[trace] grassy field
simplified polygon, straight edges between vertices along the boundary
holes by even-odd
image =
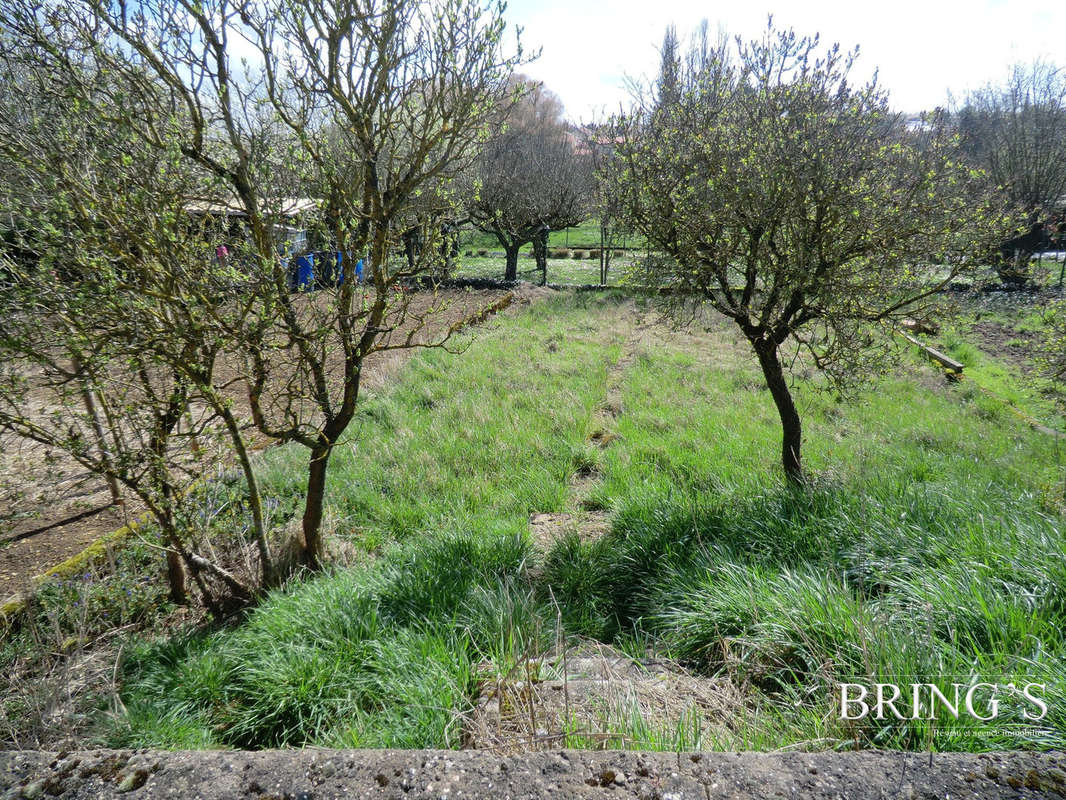
[[[599,261],[600,233],[597,223],[589,222],[570,229],[550,232],[547,283],[577,285],[599,284]],[[503,279],[505,268],[503,249],[494,235],[468,229],[462,234],[460,242],[461,261],[454,273],[456,277]],[[617,237],[612,246],[627,248],[612,258],[607,284],[616,287],[623,283],[625,274],[642,254],[642,240],[633,236]],[[532,254],[531,244],[522,247],[518,265],[519,279],[537,282],[539,277]]]
[[[549,258],[547,262],[547,282],[551,284],[586,285],[599,285],[599,259]],[[473,256],[462,256],[453,276],[461,278],[482,278],[502,280],[505,273],[505,259],[501,256]],[[612,258],[608,276],[607,286],[618,286],[624,281],[627,271],[633,263],[633,256],[627,255]],[[541,278],[533,257],[523,257],[518,260],[518,279],[537,283]]]
[[[916,749],[1062,748],[1066,743],[1066,542],[1062,534],[1063,447],[962,385],[952,386],[914,359],[852,403],[839,404],[802,378],[796,387],[805,422],[810,488],[790,490],[777,475],[777,417],[743,344],[721,321],[675,333],[631,301],[612,295],[560,295],[481,331],[460,358],[433,351],[411,361],[396,387],[369,400],[330,477],[329,513],[332,536],[349,547],[351,566],[276,593],[235,628],[140,642],[126,653],[119,714],[101,735],[109,745],[187,747],[353,746],[457,747],[480,686],[521,669],[565,642],[604,642],[631,656],[669,658],[689,676],[738,698],[727,714],[691,705],[674,728],[657,727],[636,708],[604,720],[619,746],[654,748],[894,747]],[[1034,723],[1007,697],[997,720],[839,720],[833,703],[837,681],[932,682],[950,696],[953,683],[1042,684],[1051,712]],[[610,531],[597,538],[572,533],[535,545],[528,530],[531,514],[605,509]],[[264,492],[282,510],[300,492],[299,455],[280,449],[268,452]],[[604,740],[570,729],[565,743],[601,747]],[[574,474],[586,476],[582,497],[575,497]]]
[[[588,250],[600,247],[600,231],[597,221],[586,221],[580,225],[567,229],[549,232],[549,248],[564,248]],[[461,235],[460,244],[462,250],[473,250],[484,249],[503,252],[498,240],[493,234],[467,228]],[[624,237],[617,237],[613,245],[631,248],[640,248],[643,242],[630,234]],[[530,250],[528,245],[523,249]]]

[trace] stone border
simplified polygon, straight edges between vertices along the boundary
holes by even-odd
[[[646,800],[705,800],[792,797],[850,800],[893,798],[1066,798],[1066,753],[923,754],[870,751],[839,753],[667,753],[555,751],[503,757],[489,751],[305,750],[277,751],[212,751],[184,752],[95,750],[72,753],[0,751],[0,791],[4,800],[61,797],[71,800],[134,798],[322,800],[333,798],[501,798],[602,798]]]

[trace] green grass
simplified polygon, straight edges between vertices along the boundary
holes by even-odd
[[[1061,709],[1066,650],[1062,644],[1064,547],[1056,522],[1033,512],[1027,500],[975,486],[965,495],[901,486],[862,494],[830,488],[804,493],[783,489],[741,502],[734,493],[714,498],[643,495],[620,509],[611,535],[589,546],[566,540],[550,554],[547,580],[566,612],[571,631],[611,641],[637,629],[657,643],[658,651],[706,674],[726,675],[749,690],[754,705],[799,717],[767,745],[783,746],[828,735],[811,729],[813,720],[834,717],[834,686],[837,681],[966,683],[976,679],[1003,683],[1045,682],[1060,711],[1048,727],[1023,725],[1019,712],[995,725],[970,724],[969,737],[951,729],[928,742],[922,723],[870,722],[850,731],[840,722],[828,732],[833,738],[909,748],[973,749],[976,744],[1050,746],[1066,734]]]
[[[616,295],[564,295],[521,312],[478,334],[461,358],[430,351],[411,360],[395,387],[366,401],[352,435],[331,464],[328,508],[333,534],[374,555],[358,567],[322,576],[275,594],[235,629],[143,644],[128,658],[122,682],[127,713],[106,734],[109,745],[457,747],[462,717],[475,699],[480,663],[498,674],[548,648],[559,634],[590,637],[641,655],[649,646],[700,674],[728,680],[745,695],[745,712],[727,722],[686,717],[667,729],[635,714],[617,723],[619,736],[674,747],[880,746],[913,749],[1062,748],[1066,743],[1066,539],[1062,536],[1062,445],[916,363],[874,383],[853,403],[838,403],[801,378],[795,392],[804,422],[808,489],[789,489],[778,475],[778,420],[749,353],[727,326],[635,336],[638,308]],[[953,682],[1045,683],[1052,713],[1040,723],[1027,722],[1010,702],[997,722],[839,721],[833,708],[837,681],[934,682],[948,693]],[[585,504],[609,511],[612,531],[599,540],[561,539],[545,554],[531,549],[528,515],[571,508],[569,476],[591,466],[597,473]],[[281,449],[265,454],[264,492],[284,506],[302,487],[302,454]],[[606,425],[611,443],[601,451],[587,437]],[[570,729],[568,744],[600,742]],[[609,397],[618,416],[602,415]]]
[[[567,480],[582,446],[586,421],[604,392],[608,365],[619,357],[627,320],[619,314],[619,297],[611,295],[541,303],[492,329],[480,331],[462,358],[443,351],[427,352],[409,362],[404,380],[391,391],[367,400],[331,459],[326,510],[339,532],[370,550],[387,541],[430,532],[472,528],[502,532],[524,531],[529,513],[561,510],[567,496]],[[299,448],[278,448],[263,454],[263,492],[283,503],[303,492],[305,452]]]
[[[1028,416],[1048,426],[1066,431],[1066,422],[1061,404],[1061,399],[1052,382],[1031,370],[1025,375],[1018,366],[997,359],[983,350],[956,327],[949,327],[939,336],[939,343],[948,354],[965,365],[965,381],[973,384],[987,396],[981,400],[988,414],[997,414],[996,405],[1009,404]],[[1016,324],[1029,331],[1036,323],[1031,312]],[[969,392],[974,398],[976,393]]]
[[[474,679],[472,656],[482,652],[502,660],[506,648],[520,644],[508,637],[508,628],[527,622],[529,614],[504,617],[483,596],[486,586],[505,585],[519,573],[529,552],[522,537],[457,535],[427,539],[391,551],[373,565],[312,580],[275,595],[251,614],[239,629],[146,646],[128,655],[126,680],[134,687],[125,703],[130,713],[110,735],[113,744],[155,741],[173,731],[172,747],[201,742],[207,746],[261,747],[312,744],[349,747],[450,747],[459,744],[458,712],[467,706]]]
[[[551,231],[549,235],[549,248],[591,249],[600,247],[600,231],[598,221],[590,220],[569,229]],[[460,237],[460,246],[462,250],[470,250],[487,249],[491,251],[502,251],[502,247],[495,235],[468,228]],[[613,245],[632,248],[642,246],[642,241],[632,235],[615,235]],[[531,246],[527,245],[522,249],[529,250]]]
[[[548,258],[547,282],[553,284],[584,285],[599,285],[599,263],[598,259]],[[501,255],[489,256],[463,255],[452,275],[458,278],[478,278],[502,280],[505,273],[505,258]],[[607,285],[616,286],[622,283],[626,271],[632,263],[632,256],[613,257],[609,270]],[[534,258],[523,255],[518,262],[518,279],[538,283],[541,275],[536,268]]]

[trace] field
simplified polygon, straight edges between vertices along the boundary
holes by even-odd
[[[550,233],[547,282],[553,284],[587,285],[600,284],[599,265],[600,232],[597,224],[588,222],[576,227]],[[502,279],[504,274],[503,249],[494,235],[475,230],[464,230],[460,236],[461,261],[454,273],[456,277]],[[611,245],[618,249],[611,261],[607,284],[614,286],[620,285],[642,255],[643,240],[631,235],[615,235]],[[521,248],[518,266],[519,279],[537,282],[540,276],[532,256],[532,246],[527,244]]]
[[[81,467],[69,456],[9,433],[0,433],[0,602],[31,585],[33,578],[52,566],[77,553],[94,540],[138,518],[143,510],[126,492],[126,505],[112,506],[104,480]],[[422,313],[431,301],[446,306],[428,320],[423,335],[428,338],[443,329],[479,314],[483,309],[504,297],[503,290],[467,291],[450,292],[431,299],[431,293],[419,293],[410,305],[412,317]],[[397,350],[372,354],[365,363],[363,385],[371,391],[387,384],[412,351]],[[45,419],[54,411],[55,393],[38,391],[30,397],[37,419]],[[241,382],[230,382],[231,396],[240,412],[247,417],[247,398]],[[202,469],[216,471],[231,465],[218,463],[214,451],[206,446]],[[226,371],[227,381],[232,381],[233,366],[224,359],[219,369]],[[408,318],[396,335],[406,333],[416,322]],[[267,446],[268,441],[252,437],[254,447]]]
[[[551,231],[549,235],[549,249],[565,248],[587,250],[600,247],[600,232],[598,224],[594,221],[586,221],[580,225],[562,230]],[[471,229],[462,231],[460,239],[460,246],[462,250],[486,249],[496,251],[502,248],[494,235]],[[629,249],[642,247],[643,243],[639,238],[632,235],[616,235],[614,245]]]
[[[778,474],[779,423],[747,347],[725,321],[712,315],[677,331],[650,306],[619,293],[544,293],[544,300],[507,312],[468,336],[462,354],[418,353],[365,403],[329,475],[328,525],[336,567],[327,575],[291,583],[230,627],[210,628],[167,605],[144,571],[154,569],[148,544],[136,544],[75,580],[47,586],[2,648],[8,740],[24,746],[41,742],[175,747],[488,747],[510,751],[568,746],[674,750],[879,747],[923,750],[1052,749],[1066,747],[1066,539],[1062,533],[1064,440],[1031,428],[1030,419],[1061,429],[1053,397],[1023,380],[1024,364],[981,349],[989,315],[1016,333],[1024,311],[961,318],[937,344],[981,361],[973,377],[952,385],[908,349],[895,370],[846,403],[832,398],[800,363],[795,387],[804,422],[808,488],[788,488]],[[1034,723],[1016,698],[1001,697],[998,719],[839,719],[838,682],[934,683],[950,697],[953,683],[1040,684],[1050,712]],[[276,522],[295,512],[303,484],[302,454],[280,447],[260,454],[264,494]],[[204,509],[224,528],[240,529],[239,486],[229,477],[203,492]],[[33,718],[63,713],[65,738]]]

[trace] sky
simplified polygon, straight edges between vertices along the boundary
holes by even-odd
[[[721,27],[731,36],[758,38],[765,29],[768,14],[773,14],[775,27],[791,27],[800,35],[820,33],[823,45],[838,41],[843,49],[861,48],[854,75],[865,79],[877,68],[881,85],[888,89],[893,108],[910,113],[946,105],[949,90],[958,98],[991,82],[1003,82],[1011,64],[1043,57],[1066,67],[1066,3],[1047,0],[924,0],[883,0],[873,3],[862,0],[817,0],[771,3],[706,0],[509,0],[505,16],[511,26],[522,26],[523,47],[543,49],[540,58],[522,69],[562,99],[567,117],[576,123],[602,119],[628,101],[625,78],[648,78],[657,72],[660,46],[667,24],[675,24],[683,45],[702,19],[707,19],[712,35]]]

